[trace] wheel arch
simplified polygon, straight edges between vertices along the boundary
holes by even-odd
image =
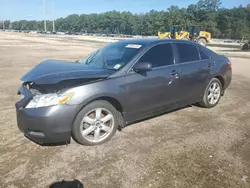
[[[125,118],[124,111],[125,113],[124,105],[116,98],[112,96],[106,95],[102,95],[104,96],[94,96],[89,99],[87,99],[84,103],[80,104],[78,111],[75,116],[74,119],[75,121],[75,119],[81,110],[86,106],[91,103],[95,101],[97,101],[101,100],[109,102],[110,104],[114,106],[119,113],[119,128],[121,128],[125,127]],[[72,127],[74,122],[74,120],[72,123]]]
[[[217,75],[213,77],[216,78],[221,82],[222,88],[222,95],[224,95],[225,87],[225,82],[224,78],[220,75]]]
[[[108,96],[101,96],[103,97],[98,97],[90,101],[88,104],[94,101],[101,100],[107,101],[108,102],[112,104],[117,110],[118,111],[121,113],[125,112],[124,111],[124,109],[122,105],[116,98]]]

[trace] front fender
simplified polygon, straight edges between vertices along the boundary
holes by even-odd
[[[76,87],[68,90],[67,92],[73,92],[74,94],[72,98],[68,101],[67,102],[68,105],[77,105],[84,106],[92,101],[93,101],[99,98],[107,97],[112,98],[119,102],[125,111],[126,106],[125,99],[126,95],[126,91],[123,83],[123,79],[121,77],[119,80],[115,79],[105,80],[98,82],[85,85]]]

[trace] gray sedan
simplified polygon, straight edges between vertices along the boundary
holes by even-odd
[[[230,82],[232,77],[231,62],[224,56],[219,55],[205,47],[193,42],[170,40],[146,39],[148,40],[126,40],[110,44],[92,53],[85,58],[74,62],[47,60],[37,65],[21,78],[23,82],[18,92],[23,98],[16,103],[16,109],[18,126],[25,136],[40,144],[69,143],[72,136],[79,143],[85,145],[96,145],[107,141],[114,135],[116,131],[135,121],[144,119],[165,112],[192,104],[197,103],[201,106],[207,108],[215,107],[219,102]]]

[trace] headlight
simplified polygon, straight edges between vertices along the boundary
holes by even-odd
[[[26,107],[27,108],[35,108],[49,106],[55,105],[62,104],[66,103],[73,95],[73,93],[68,93],[63,95],[53,94],[45,94],[35,95],[31,101],[30,101]]]

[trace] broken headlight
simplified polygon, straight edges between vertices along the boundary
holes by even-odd
[[[61,95],[59,95],[55,93],[51,94],[41,94],[35,95],[31,101],[30,101],[26,107],[27,108],[34,108],[50,106],[61,104],[63,104],[67,102],[73,95],[73,93],[69,93]]]

